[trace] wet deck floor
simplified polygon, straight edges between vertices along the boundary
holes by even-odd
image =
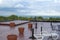
[[[31,32],[32,31],[28,30],[28,25],[26,24],[23,25],[21,25],[14,27],[16,28],[11,28],[8,26],[0,26],[0,40],[7,40],[7,36],[11,34],[14,34],[18,36],[18,39],[16,40],[33,40],[28,38],[31,36]],[[19,36],[18,28],[20,27],[24,27],[25,28],[24,32],[24,36],[23,37]]]
[[[28,22],[27,24],[16,26],[15,28],[11,28],[8,26],[0,26],[0,40],[7,40],[7,36],[11,34],[14,34],[18,36],[18,39],[16,40],[32,40],[34,39],[29,39],[30,36],[31,38],[31,30],[28,29]],[[51,29],[50,23],[46,23],[42,26],[44,26],[43,30],[49,32],[53,31]],[[18,28],[20,27],[24,27],[25,28],[24,32],[24,36],[20,37],[22,36],[19,36]],[[40,23],[39,22],[37,26],[38,28],[36,32],[36,29],[34,29],[35,31],[35,33],[40,33],[41,28],[40,30],[40,28],[42,24]],[[35,23],[31,23],[33,24],[33,28],[35,28],[35,27]],[[49,25],[46,25],[47,24]],[[48,28],[49,28],[49,29],[48,30]],[[49,30],[51,31],[48,31]],[[35,40],[36,40],[36,39],[35,38]]]

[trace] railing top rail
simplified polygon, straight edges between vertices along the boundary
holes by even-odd
[[[37,21],[31,20],[31,22],[60,22],[60,21]]]

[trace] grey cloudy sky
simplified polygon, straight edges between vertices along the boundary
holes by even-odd
[[[7,16],[14,14],[20,16],[21,15],[25,15],[38,16],[60,16],[60,0],[0,0],[0,15]]]

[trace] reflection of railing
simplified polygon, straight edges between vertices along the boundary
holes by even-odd
[[[53,26],[56,28],[53,28],[53,30],[60,31],[60,25],[56,25],[58,26]]]
[[[54,29],[54,27],[53,23],[60,23],[60,21],[42,21],[44,20],[40,21],[34,20],[29,20],[32,22],[50,22],[51,29],[56,31],[60,31],[60,29],[58,30],[59,29]],[[41,25],[42,25],[42,24],[41,23]],[[55,26],[56,26],[56,25],[55,24]]]
[[[60,31],[60,24],[54,25],[54,23],[60,23],[60,21],[58,22],[59,21],[54,22],[53,20],[53,22],[47,21],[50,22],[51,29],[54,31]],[[45,20],[45,22],[46,22],[46,21]]]
[[[40,34],[34,34],[34,36],[35,36],[37,40],[39,39],[40,40],[40,39],[43,40],[57,40],[58,38],[58,34],[56,33],[43,33],[42,35]]]

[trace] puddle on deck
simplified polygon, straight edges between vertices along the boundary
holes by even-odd
[[[7,36],[10,34],[16,34],[18,36],[18,40],[33,40],[28,38],[31,36],[31,30],[28,29],[28,22],[27,24],[16,26],[15,28],[11,28],[8,26],[0,26],[0,40],[7,40]],[[34,33],[39,33],[37,34],[41,33],[41,27],[41,25],[43,29],[42,30],[48,32],[48,33],[53,32],[51,31],[58,33],[60,36],[60,32],[55,30],[53,31],[50,24],[49,22],[37,22],[37,31],[35,28],[35,23],[32,22],[34,30]],[[18,28],[20,27],[24,27],[25,28],[24,32],[24,36],[22,37],[19,36]],[[57,25],[60,25],[60,23],[53,23],[51,24],[56,26],[52,26],[56,29],[59,29],[55,27],[57,27]],[[17,24],[17,21],[16,22]]]

